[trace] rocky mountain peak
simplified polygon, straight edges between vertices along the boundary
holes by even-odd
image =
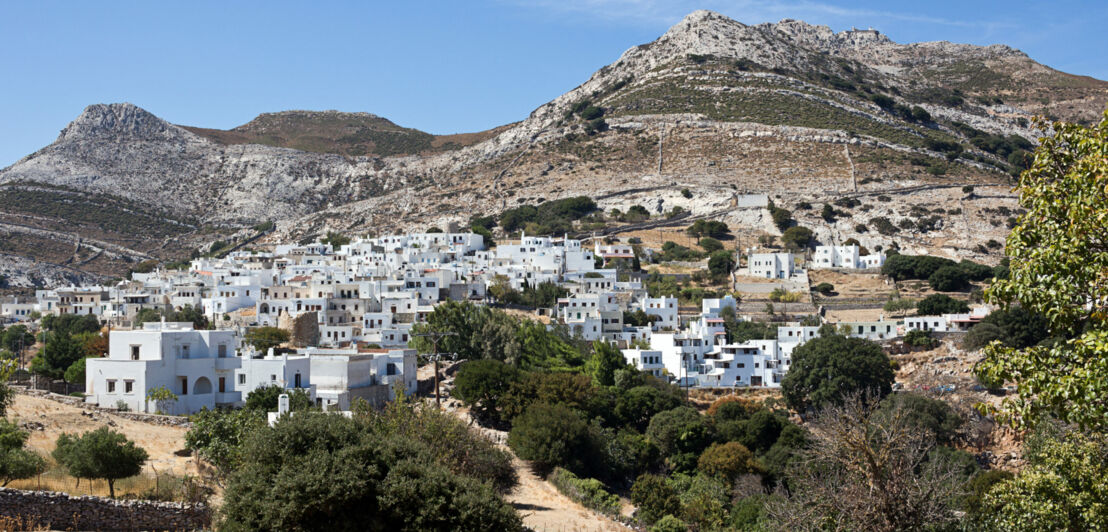
[[[149,140],[183,140],[191,134],[143,109],[130,103],[91,104],[74,120],[63,129],[58,137],[57,142],[110,138],[118,139]]]

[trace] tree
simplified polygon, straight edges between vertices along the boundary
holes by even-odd
[[[291,336],[289,331],[275,327],[264,326],[251,329],[245,334],[244,341],[253,346],[259,352],[265,354],[270,348],[274,348],[284,343],[289,341]]]
[[[104,479],[108,482],[110,496],[114,499],[114,482],[119,479],[138,475],[149,454],[121,433],[110,430],[107,426],[88,432],[80,436],[72,436],[66,433],[59,436],[53,456],[57,462],[65,467],[71,475],[77,478]]]
[[[382,414],[366,408],[350,419],[333,414],[307,413],[284,419],[271,428],[265,427],[247,436],[240,463],[228,480],[218,529],[235,531],[256,530],[522,530],[518,514],[497,495],[493,485],[457,466],[456,455],[446,446],[458,443],[457,450],[470,451],[479,437],[468,431],[463,423],[444,414],[425,416],[421,409],[393,402]]]
[[[840,336],[814,338],[793,350],[791,367],[782,382],[782,394],[788,406],[799,412],[804,412],[812,408],[819,408],[839,402],[850,393],[869,392],[881,398],[891,392],[894,374],[888,357],[879,345],[869,340]]]
[[[636,479],[631,489],[631,501],[637,508],[637,518],[647,524],[652,524],[667,516],[674,516],[680,514],[681,510],[680,499],[670,480],[662,476],[650,474],[643,474]]]
[[[329,231],[324,238],[319,241],[324,244],[330,244],[334,250],[337,250],[343,246],[349,244],[351,241],[350,237],[337,232]]]
[[[921,316],[934,316],[951,313],[964,313],[969,312],[969,307],[967,303],[944,294],[933,294],[920,301],[917,305],[917,314]]]
[[[833,207],[828,204],[824,204],[820,215],[826,222],[830,223],[834,223],[836,220],[836,213]]]
[[[833,284],[825,282],[822,282],[813,287],[813,291],[815,291],[823,295],[827,295],[828,296],[834,293],[835,289]]]
[[[778,207],[771,202],[770,202],[768,206],[773,223],[779,230],[784,231],[794,223],[791,212],[783,208]]]
[[[535,470],[543,475],[548,474],[557,465],[577,473],[585,474],[583,458],[590,454],[589,448],[588,425],[578,413],[561,404],[552,405],[537,403],[527,408],[525,413],[513,420],[508,439],[508,445],[521,459],[530,461]]]
[[[878,407],[889,414],[894,410],[900,410],[905,422],[916,430],[926,431],[939,445],[948,445],[954,442],[964,421],[947,402],[912,393],[898,393],[886,397]]]
[[[722,243],[718,239],[710,237],[704,237],[699,240],[699,246],[706,251],[705,252],[710,254],[714,252],[722,250],[724,247]]]
[[[782,243],[787,247],[793,249],[802,249],[807,247],[811,241],[814,233],[808,228],[800,226],[794,226],[785,230],[781,238]]]
[[[895,406],[887,410],[879,409],[874,397],[855,393],[838,404],[825,408],[812,419],[811,443],[789,468],[789,497],[769,505],[769,512],[783,529],[815,530],[820,529],[884,531],[941,529],[956,522],[955,508],[960,489],[960,469],[940,455],[931,454],[937,444],[927,431],[916,430],[905,409]]]
[[[761,468],[757,463],[752,452],[740,443],[736,442],[716,443],[708,447],[700,456],[698,460],[698,470],[705,474],[722,480],[729,484],[740,475],[760,472]]]
[[[85,380],[85,364],[86,358],[81,358],[69,366],[64,373],[64,381],[71,383],[83,383]]]
[[[241,465],[243,445],[249,434],[267,426],[264,411],[247,409],[229,410],[210,410],[204,409],[190,417],[190,427],[185,436],[185,448],[196,453],[215,468],[217,480],[222,483],[235,469]]]
[[[160,386],[149,389],[146,395],[146,401],[154,403],[157,414],[165,414],[170,410],[167,408],[178,400],[178,396],[174,393],[164,386]]]
[[[35,340],[34,335],[30,333],[25,325],[21,324],[16,324],[4,330],[0,343],[5,348],[14,353],[18,353],[22,349],[29,348],[35,344]]]
[[[1071,431],[1062,439],[1051,438],[1031,448],[1027,454],[1029,466],[1013,478],[996,484],[982,497],[981,508],[977,514],[986,530],[1108,530],[1108,485],[1103,480],[1108,477],[1108,441],[1103,434],[1093,434]]]
[[[500,401],[514,383],[518,382],[520,378],[519,370],[498,360],[485,359],[464,362],[460,367],[454,381],[454,394],[468,405],[477,418],[491,420],[495,422],[501,421],[499,409]]]
[[[611,386],[615,384],[614,377],[616,371],[624,368],[628,365],[620,350],[608,342],[596,341],[593,344],[593,353],[586,363],[586,370],[593,378],[594,383],[600,386]]]
[[[735,266],[734,256],[730,251],[720,250],[711,254],[708,263],[708,268],[712,275],[717,277],[729,275]]]
[[[24,448],[30,433],[20,429],[16,424],[0,418],[0,486],[6,486],[13,480],[28,478],[42,473],[46,468],[45,460],[37,454]]]
[[[64,379],[66,371],[72,364],[85,357],[85,351],[82,345],[71,336],[62,332],[52,332],[47,335],[47,341],[41,353],[32,360],[32,370],[38,373],[54,379]]]
[[[892,314],[904,316],[907,312],[916,308],[918,303],[914,300],[909,298],[902,298],[898,297],[889,299],[884,305],[883,310]]]
[[[703,450],[712,442],[714,435],[710,420],[691,407],[681,406],[655,415],[651,420],[646,431],[646,436],[655,443],[671,468],[680,471],[690,471],[695,468],[697,459]]]
[[[963,348],[970,350],[976,350],[981,348],[996,340],[1001,340],[1004,336],[1004,331],[996,325],[991,323],[978,323],[971,328],[964,336],[962,342]]]
[[[1029,348],[1047,339],[1050,335],[1047,319],[1041,315],[1030,312],[1020,306],[1011,306],[1007,308],[994,311],[984,318],[979,325],[990,325],[998,327],[1001,332],[999,337],[1007,346],[1019,349]]]
[[[13,361],[0,359],[0,417],[6,417],[7,409],[14,399],[15,391],[7,384],[10,379],[17,369],[17,364]]]
[[[968,288],[969,284],[966,273],[963,269],[957,266],[943,266],[937,270],[928,277],[928,282],[932,289],[939,291],[959,291]]]

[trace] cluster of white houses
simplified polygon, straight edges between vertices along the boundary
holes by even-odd
[[[72,287],[38,291],[35,298],[0,301],[0,317],[22,321],[35,314],[91,314],[113,325],[108,356],[86,362],[86,392],[90,402],[147,411],[157,408],[145,399],[151,389],[166,388],[179,398],[166,408],[180,414],[208,407],[239,404],[252,389],[268,385],[305,389],[319,404],[346,410],[354,398],[387,401],[398,382],[407,391],[415,390],[416,353],[408,348],[412,326],[427,319],[437,304],[448,300],[488,302],[487,287],[505,284],[516,290],[550,281],[566,289],[568,296],[557,300],[551,316],[579,338],[616,343],[635,367],[694,386],[777,386],[788,369],[793,348],[817,335],[818,327],[789,325],[778,328],[778,338],[727,344],[722,312],[738,310],[734,298],[705,299],[698,314],[679,315],[678,300],[671,295],[649,295],[639,280],[620,280],[610,261],[635,257],[632,247],[624,245],[585,245],[578,239],[524,236],[519,241],[487,248],[481,235],[470,233],[423,233],[356,239],[336,250],[329,244],[279,245],[271,253],[236,251],[221,259],[195,259],[188,270],[134,273],[131,279],[110,287]],[[945,332],[980,320],[982,311],[967,316],[938,316],[848,324],[853,335],[876,339],[893,338],[913,328]],[[810,268],[879,268],[884,255],[860,255],[858,246],[817,247]],[[200,331],[179,322],[146,323],[132,329],[134,318],[143,308],[180,309],[187,306],[202,310],[219,330]],[[293,331],[294,352],[258,353],[241,342],[243,330],[253,326],[277,326]],[[749,253],[746,261],[751,276],[787,279],[797,270],[790,253]],[[638,310],[651,317],[651,324],[634,326],[624,323],[624,312]]]

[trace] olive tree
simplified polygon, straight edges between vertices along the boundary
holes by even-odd
[[[148,458],[148,453],[121,433],[113,431],[106,426],[79,436],[72,436],[66,433],[59,436],[52,457],[76,478],[103,479],[108,483],[110,496],[114,498],[114,484],[116,480],[137,475]]]
[[[43,458],[34,452],[25,449],[25,443],[30,435],[15,424],[4,419],[0,419],[0,486],[5,486],[13,480],[28,478],[36,475],[45,470],[45,462]]]
[[[784,398],[788,406],[799,412],[803,412],[813,407],[820,408],[839,401],[847,394],[859,392],[870,392],[882,398],[890,392],[894,377],[889,358],[878,344],[868,340],[835,335],[813,339],[796,348],[792,355],[792,364],[781,385]]]

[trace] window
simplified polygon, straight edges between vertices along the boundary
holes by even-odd
[[[271,382],[276,382],[276,376],[275,374],[271,374]]]
[[[107,392],[110,393],[115,393],[116,384],[116,380],[107,380]]]
[[[301,388],[301,375],[302,374],[298,373],[294,375],[294,384],[295,388]]]
[[[238,383],[241,384],[246,384],[246,375],[244,374],[239,374],[238,377]]]
[[[225,387],[226,389],[225,382],[225,377],[219,377],[218,384],[218,392],[221,393],[225,393]]]
[[[130,346],[131,352],[131,360],[139,360],[140,352],[140,346],[138,345],[132,345]]]
[[[124,383],[124,392],[128,394],[129,394],[133,393],[133,389],[134,381],[130,380],[125,380]]]
[[[221,358],[225,358],[227,355],[227,348],[226,344],[219,344],[217,350],[218,348],[218,357]]]
[[[190,350],[190,346],[187,344],[181,346],[181,358],[188,359],[189,357]]]
[[[180,395],[187,395],[188,391],[187,378],[183,376],[180,380],[180,388],[181,390]]]

